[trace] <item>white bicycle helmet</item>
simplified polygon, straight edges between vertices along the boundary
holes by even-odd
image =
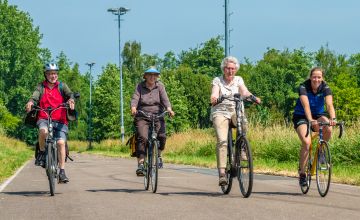
[[[59,71],[58,65],[55,63],[48,63],[44,65],[44,72],[50,71],[52,71],[50,70]]]

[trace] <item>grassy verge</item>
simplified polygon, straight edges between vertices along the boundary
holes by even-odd
[[[276,126],[268,127],[254,126],[249,128],[248,136],[253,152],[255,172],[274,175],[297,176],[297,171],[300,143],[294,129],[283,126]],[[215,141],[215,135],[213,129],[205,130],[193,130],[186,132],[172,135],[167,141],[167,146],[163,156],[166,163],[174,163],[200,166],[212,168],[216,168]],[[347,129],[346,135],[341,139],[336,138],[338,130],[335,130],[334,135],[330,143],[333,163],[333,171],[332,180],[335,182],[356,185],[360,185],[360,134],[357,132],[360,127],[356,126]],[[93,150],[87,150],[87,142],[70,142],[71,149],[76,151],[109,156],[124,157],[129,157],[130,153],[129,148],[117,140],[108,140],[98,143],[93,143]]]
[[[0,135],[0,165],[1,163],[0,170],[0,183],[4,181],[7,178],[14,174],[16,170],[20,167],[28,160],[33,156],[33,152],[30,147],[28,147],[25,143]]]

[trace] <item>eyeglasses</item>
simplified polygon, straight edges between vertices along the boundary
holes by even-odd
[[[46,75],[58,75],[58,72],[52,71],[50,72],[46,72]]]
[[[236,70],[236,68],[234,67],[224,67],[224,69],[229,70]]]

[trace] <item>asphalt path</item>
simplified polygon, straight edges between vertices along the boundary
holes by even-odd
[[[164,168],[160,170],[157,194],[144,190],[143,178],[135,176],[136,159],[123,159],[81,154],[74,155],[75,161],[67,163],[66,172],[71,181],[67,184],[57,184],[55,197],[50,196],[47,178],[44,169],[34,166],[32,160],[5,186],[0,194],[0,219],[98,219],[207,219],[340,219],[344,220],[353,219],[360,219],[360,187],[332,183],[329,194],[324,198],[320,197],[314,183],[307,195],[302,195],[296,178],[262,175],[255,175],[253,192],[249,198],[243,198],[240,192],[237,180],[233,181],[232,191],[227,195],[223,195],[218,185],[217,170],[178,165],[164,164]]]

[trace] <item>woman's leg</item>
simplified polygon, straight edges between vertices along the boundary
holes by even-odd
[[[218,115],[213,118],[213,125],[215,129],[217,140],[216,152],[217,158],[217,165],[219,172],[220,177],[225,175],[225,171],[227,160],[227,146],[228,132],[230,120],[224,116]]]

